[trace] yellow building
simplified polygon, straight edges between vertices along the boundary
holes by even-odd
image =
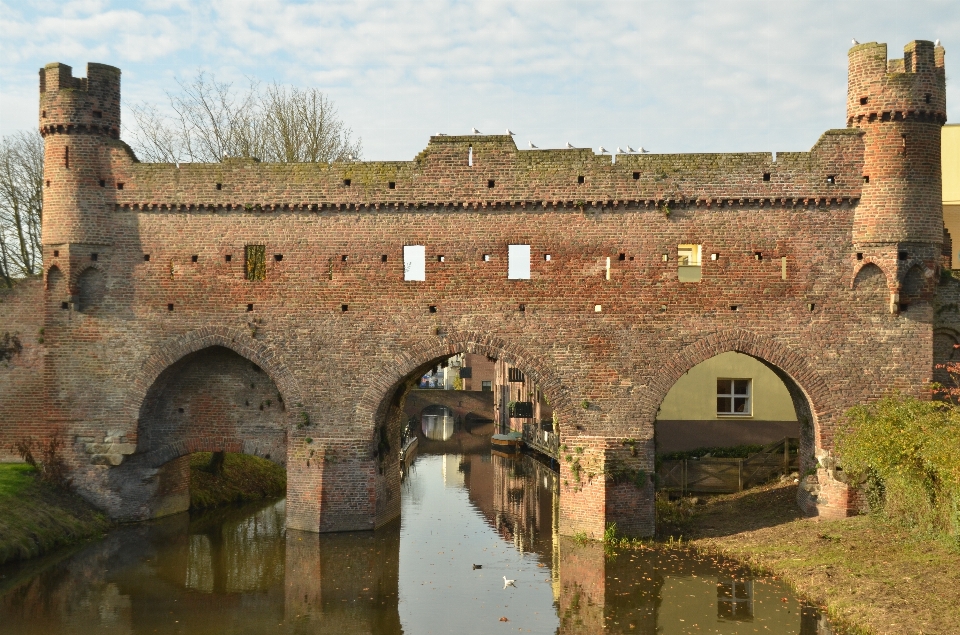
[[[726,352],[696,366],[678,380],[661,404],[656,423],[657,452],[664,453],[707,447],[721,447],[748,444],[766,444],[788,437],[798,437],[799,426],[792,401],[786,387],[776,374],[755,358],[736,352]]]
[[[942,158],[943,208],[944,222],[953,242],[952,259],[954,268],[960,268],[960,124],[952,124],[942,127],[942,143],[941,148]]]
[[[721,447],[745,444],[763,444],[798,435],[799,427],[791,398],[784,384],[768,367],[751,357],[730,351],[710,359],[693,368],[675,384],[661,405],[657,419],[656,432],[657,450],[661,453],[690,450],[705,447]],[[944,223],[951,236],[953,268],[960,269],[960,123],[942,127],[942,166]]]

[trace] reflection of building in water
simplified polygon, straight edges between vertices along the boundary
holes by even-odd
[[[532,551],[541,555],[547,563],[555,557],[551,546],[558,527],[557,501],[558,497],[557,475],[554,471],[527,455],[508,457],[494,454],[492,458],[494,466],[494,505],[496,529],[504,538],[513,542],[519,552]]]
[[[719,579],[717,583],[717,618],[741,621],[753,621],[754,612],[753,579],[742,579],[732,578],[730,579]]]
[[[445,441],[451,438],[455,431],[455,420],[452,409],[444,406],[434,405],[424,408],[421,418],[421,424],[424,435],[430,440]]]
[[[465,479],[463,471],[461,467],[462,457],[458,455],[447,454],[442,456],[442,464],[443,482],[445,487],[458,488],[462,488],[465,483]]]

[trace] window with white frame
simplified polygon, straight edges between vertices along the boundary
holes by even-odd
[[[421,245],[406,245],[403,247],[404,269],[404,280],[409,281],[425,281],[425,246]]]
[[[508,279],[530,279],[530,245],[512,244],[508,246]]]
[[[747,378],[739,379],[717,378],[717,416],[752,416],[752,380]]]

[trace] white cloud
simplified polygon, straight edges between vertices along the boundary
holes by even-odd
[[[66,3],[34,2],[12,6],[0,0],[0,27],[6,36],[0,44],[0,107],[2,132],[35,125],[35,108],[24,114],[23,104],[36,103],[36,68],[54,59],[72,64],[81,73],[87,60],[116,64],[124,70],[124,101],[154,100],[176,87],[173,76],[191,76],[200,66],[227,80],[242,81],[248,76],[323,88],[337,101],[341,114],[363,139],[366,158],[408,159],[416,154],[434,132],[463,133],[473,126],[496,133],[508,127],[543,147],[560,146],[568,140],[582,146],[642,144],[659,151],[722,151],[808,149],[826,128],[843,126],[847,50],[851,39],[887,41],[893,57],[908,40],[942,38],[949,51],[951,34],[960,33],[960,8],[954,0],[915,0],[906,13],[901,2],[848,0],[683,2],[656,0],[621,2],[425,0],[421,2],[244,0],[119,2],[80,0]],[[960,118],[960,93],[949,85],[950,118]]]

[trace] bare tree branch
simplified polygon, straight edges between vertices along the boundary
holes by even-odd
[[[143,104],[132,107],[136,128],[132,130],[136,152],[147,161],[166,162],[219,162],[228,157],[251,157],[274,162],[325,162],[359,158],[362,148],[360,140],[354,140],[352,131],[340,119],[334,104],[320,90],[291,88],[272,83],[265,91],[253,80],[244,92],[235,91],[231,84],[218,82],[214,76],[201,71],[192,80],[179,82],[180,93],[168,93],[172,115],[163,117],[153,106]]]
[[[0,277],[6,285],[12,286],[12,279],[37,274],[42,265],[41,233],[43,168],[43,141],[38,132],[21,131],[5,137],[0,142]]]

